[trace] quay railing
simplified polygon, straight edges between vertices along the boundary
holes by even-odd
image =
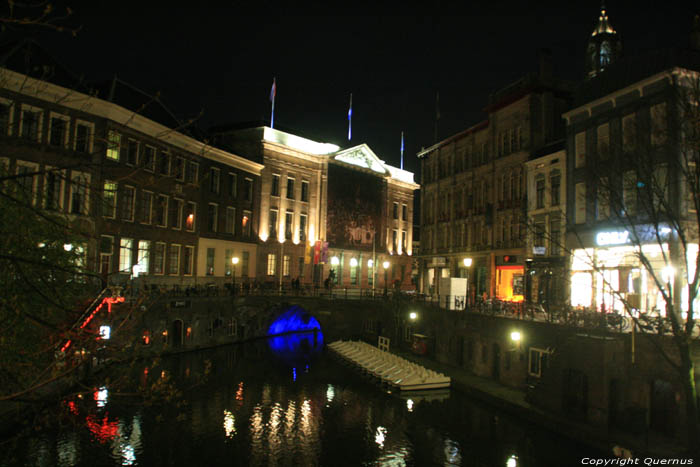
[[[510,319],[535,321],[573,328],[606,330],[610,332],[625,333],[632,331],[633,320],[629,316],[613,311],[603,313],[594,309],[561,305],[546,307],[540,304],[502,300],[496,298],[484,299],[458,295],[431,295],[391,288],[327,287],[318,287],[311,285],[291,286],[265,283],[261,284],[226,284],[222,287],[212,284],[203,284],[185,287],[166,287],[154,284],[146,285],[142,284],[140,288],[126,287],[124,294],[129,302],[153,302],[159,299],[175,298],[272,296],[317,298],[331,300],[367,300],[390,301],[406,303],[418,303],[443,311],[472,313]],[[656,333],[662,335],[670,332],[670,325],[667,319],[653,314],[646,315],[642,314],[638,320],[637,332]],[[700,337],[700,323],[697,324],[693,337]]]

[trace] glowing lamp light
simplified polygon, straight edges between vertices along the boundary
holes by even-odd
[[[111,336],[111,327],[107,325],[101,325],[99,329],[99,334],[100,338],[107,340],[109,340]]]
[[[468,268],[472,265],[472,258],[464,258],[463,261],[464,266]]]
[[[510,335],[511,340],[515,342],[519,342],[520,341],[522,337],[520,332],[518,331],[512,331]]]
[[[232,264],[234,265],[238,264],[239,260],[239,258],[237,257],[233,257],[232,260]]]
[[[63,246],[65,251],[69,252],[73,249],[73,245],[71,244],[64,244],[64,246]]]
[[[331,259],[331,265],[335,266],[339,265],[339,258],[337,256],[333,256]]]
[[[383,267],[384,269],[388,269],[390,265],[390,262],[388,261],[384,261],[383,263]]]
[[[374,267],[373,266],[373,260],[371,259],[370,258],[367,262],[367,266],[370,268]]]
[[[517,458],[518,460],[517,456],[513,455],[507,460],[506,465],[506,467],[517,467],[518,463]]]
[[[350,266],[353,267],[357,267],[358,263],[358,260],[355,258],[351,258],[350,262]]]
[[[408,411],[410,412],[414,411],[413,410],[414,403],[412,399],[407,399],[406,403]]]
[[[412,320],[416,320],[418,315],[417,314],[416,312],[410,312],[409,314],[409,318]]]

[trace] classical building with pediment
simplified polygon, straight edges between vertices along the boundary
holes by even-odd
[[[318,142],[264,126],[251,128],[216,130],[215,143],[263,165],[261,177],[260,214],[255,221],[259,235],[257,279],[269,287],[284,287],[297,278],[301,285],[330,286],[352,289],[371,289],[411,288],[413,196],[419,185],[414,182],[412,173],[386,164],[365,143],[342,150],[338,145]]]

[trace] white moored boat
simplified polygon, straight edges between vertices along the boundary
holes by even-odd
[[[364,342],[358,341],[337,341],[327,345],[331,350],[347,361],[357,366],[363,371],[385,383],[404,391],[423,390],[449,388],[451,381],[449,377],[404,359],[394,354],[384,351]]]

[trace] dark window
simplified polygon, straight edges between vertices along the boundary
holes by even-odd
[[[135,140],[128,140],[127,153],[127,160],[126,162],[128,165],[135,166],[138,164],[138,158],[139,142]]]
[[[273,174],[272,178],[271,191],[271,195],[274,196],[279,196],[279,181],[280,177],[279,175],[275,175]]]
[[[67,123],[63,118],[51,117],[51,132],[49,136],[49,145],[56,146],[60,147],[65,145],[65,136],[67,127]]]
[[[544,179],[540,179],[536,181],[536,207],[539,208],[543,208],[544,206],[545,183]]]
[[[248,178],[246,178],[244,182],[244,200],[247,201],[252,201],[253,191],[253,180]]]
[[[185,170],[184,163],[184,159],[180,157],[175,157],[174,161],[173,170],[173,175],[175,179],[180,181],[184,181]]]
[[[22,111],[22,137],[31,140],[38,140],[38,131],[39,119],[40,113],[32,111]]]
[[[233,198],[237,198],[237,175],[233,173],[229,173],[228,175],[229,181],[229,196]]]
[[[7,135],[9,131],[9,126],[12,106],[8,104],[0,104],[0,134]]]
[[[558,175],[551,177],[551,206],[558,206],[560,203],[560,193],[561,177]]]
[[[159,166],[159,173],[166,176],[170,174],[170,154],[165,153],[161,153],[160,155]]]
[[[305,181],[302,181],[301,188],[301,201],[308,202],[309,200],[309,182]]]
[[[78,152],[87,153],[89,149],[89,145],[90,127],[86,125],[82,124],[77,124],[76,130],[76,134],[75,149]]]
[[[155,148],[150,146],[146,146],[144,150],[143,161],[143,165],[145,169],[151,171],[155,171]]]
[[[292,178],[287,178],[287,191],[286,195],[287,199],[295,199],[294,192],[294,184],[295,180]]]
[[[211,168],[210,171],[210,191],[213,193],[218,194],[219,192],[220,173],[219,169],[215,168]]]

